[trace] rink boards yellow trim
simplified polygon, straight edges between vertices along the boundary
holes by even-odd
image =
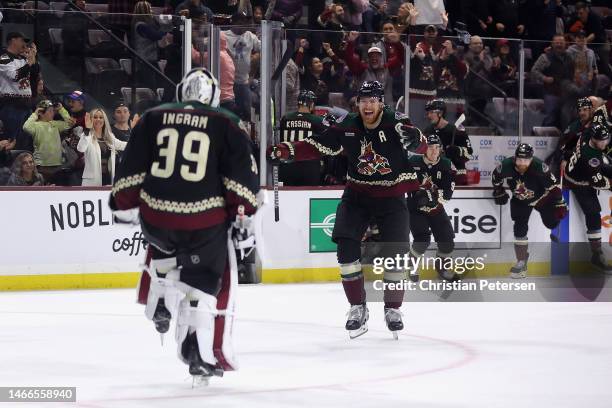
[[[139,280],[140,272],[128,272],[124,273],[97,273],[75,274],[52,274],[0,276],[0,291],[43,290],[88,289],[119,288],[134,288]],[[262,282],[278,284],[287,283],[301,283],[332,282],[340,280],[339,270],[336,266],[332,268],[300,268],[278,269],[263,269],[262,274]],[[507,277],[512,263],[501,263],[499,264],[488,264],[486,270],[477,273],[471,272],[465,275],[466,278]],[[534,262],[529,264],[528,275],[532,277],[550,276],[550,262]],[[425,270],[420,273],[421,279],[430,279],[437,278],[435,271]],[[380,279],[372,273],[370,268],[364,267],[366,279]]]

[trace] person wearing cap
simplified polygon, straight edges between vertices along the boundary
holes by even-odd
[[[39,102],[36,109],[30,116],[23,126],[24,130],[32,135],[34,146],[34,159],[39,171],[47,181],[53,183],[57,172],[59,171],[63,163],[62,152],[62,146],[60,133],[71,128],[74,122],[65,108],[59,103],[54,104],[51,100],[44,100]],[[62,120],[53,120],[56,114],[60,115]]]
[[[610,172],[606,170],[610,163],[609,158],[605,153],[609,148],[611,134],[609,126],[598,123],[593,125],[584,131],[581,141],[563,169],[564,183],[573,193],[584,215],[586,227],[586,233],[592,254],[590,263],[607,274],[612,273],[612,268],[605,259],[601,247],[601,207],[598,197],[598,190],[610,190],[612,185]]]
[[[233,60],[235,69],[234,80],[234,95],[240,118],[246,121],[251,121],[251,114],[252,100],[250,86],[249,82],[250,78],[251,62],[252,54],[257,53],[261,51],[261,40],[251,31],[245,26],[251,24],[251,19],[243,12],[237,12],[232,17],[232,25],[231,29],[224,32],[227,42],[227,51]]]
[[[39,66],[36,60],[37,50],[34,43],[29,43],[29,39],[21,32],[9,32],[6,37],[7,45],[6,50],[0,56],[0,119],[4,124],[6,134],[17,140],[17,148],[27,147],[27,135],[23,134],[22,126],[30,114],[32,94],[31,84],[36,83],[40,70]]]
[[[285,142],[270,147],[267,152],[268,159],[274,163],[286,163],[297,161],[320,159],[324,156],[346,155],[348,166],[346,187],[341,202],[338,206],[332,240],[338,245],[337,254],[343,288],[350,306],[349,315],[345,327],[352,339],[367,332],[368,313],[361,260],[361,240],[371,220],[376,218],[383,242],[396,243],[402,248],[385,246],[385,250],[406,252],[409,238],[408,229],[408,210],[404,194],[417,190],[419,186],[416,173],[408,161],[408,157],[416,152],[423,152],[424,137],[418,128],[412,126],[407,116],[384,107],[384,87],[378,81],[366,81],[361,86],[358,93],[359,113],[350,113],[323,133],[300,141]],[[401,288],[387,288],[384,293],[385,307],[384,311],[388,329],[393,332],[403,329],[400,309],[404,293]],[[393,268],[383,272],[385,281],[400,282],[405,274]]]
[[[432,233],[437,244],[435,267],[440,277],[451,282],[456,276],[452,269],[451,255],[454,249],[454,232],[450,219],[444,207],[444,203],[448,202],[452,197],[454,189],[454,167],[451,161],[442,155],[443,143],[436,134],[429,134],[427,138],[427,151],[421,155],[414,155],[409,158],[410,163],[415,170],[420,184],[419,189],[409,194],[407,200],[410,217],[410,230],[413,236],[414,240],[410,250],[411,254],[418,259],[422,258],[430,244]],[[413,282],[418,280],[418,274],[411,274],[410,278]]]
[[[574,85],[576,86],[578,95],[588,95],[595,92],[595,83],[593,80],[597,74],[597,66],[596,57],[594,51],[587,47],[586,34],[585,32],[581,30],[576,33],[574,37],[575,43],[571,45],[567,48],[567,53],[573,61],[574,65]]]
[[[348,36],[347,45],[344,54],[344,59],[350,71],[355,76],[354,85],[354,89],[357,90],[366,82],[377,81],[383,85],[384,89],[384,96],[387,104],[393,105],[393,80],[389,70],[394,70],[401,66],[400,59],[390,60],[385,64],[383,58],[383,54],[381,48],[374,46],[369,48],[367,54],[367,62],[362,62],[355,52],[359,33],[355,31],[351,31]]]
[[[599,72],[612,79],[612,71],[610,67],[610,54],[611,46],[606,34],[606,31],[601,18],[597,13],[590,9],[589,5],[585,2],[580,1],[576,3],[575,7],[576,11],[576,19],[568,23],[569,31],[574,32],[584,31],[586,36],[585,40],[599,57]]]
[[[508,187],[512,195],[510,202],[510,214],[514,224],[513,228],[515,240],[514,246],[517,262],[510,270],[511,278],[525,278],[527,274],[528,248],[528,225],[530,216],[533,209],[538,211],[545,226],[551,230],[557,227],[560,222],[567,214],[567,207],[562,195],[561,186],[546,164],[536,157],[532,146],[526,143],[520,143],[513,157],[505,158],[492,173],[493,195],[496,204],[501,205],[507,204],[510,197],[506,192],[506,187]]]

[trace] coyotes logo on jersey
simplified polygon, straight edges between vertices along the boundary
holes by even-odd
[[[359,174],[370,176],[377,172],[383,175],[385,175],[392,172],[387,158],[375,152],[372,146],[372,141],[366,144],[362,141],[361,148],[361,154],[358,158],[360,163],[357,166],[357,170]]]
[[[534,191],[531,190],[526,187],[525,183],[521,181],[517,181],[516,187],[515,188],[513,192],[514,196],[519,200],[528,200],[534,197]]]

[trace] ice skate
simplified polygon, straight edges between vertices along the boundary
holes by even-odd
[[[527,275],[527,261],[523,260],[519,260],[510,270],[510,277],[513,279],[521,279],[526,277]]]
[[[404,327],[402,319],[402,314],[400,310],[396,308],[391,308],[385,307],[384,312],[385,310],[385,321],[388,328],[392,333],[395,340],[398,340],[398,336],[397,331],[403,330]]]
[[[189,373],[193,378],[192,387],[194,388],[200,386],[207,386],[209,382],[210,377],[215,376],[223,377],[223,370],[205,362],[201,358],[198,346],[197,338],[195,333],[188,334],[188,336],[183,345],[183,355],[187,351],[189,366]]]
[[[597,269],[606,274],[612,274],[612,266],[608,264],[602,252],[597,252],[599,253],[593,253],[591,259],[591,264],[597,268]]]
[[[161,334],[167,333],[170,325],[171,315],[168,309],[166,308],[164,298],[160,298],[154,313],[152,321],[154,322],[155,327],[157,331]]]
[[[366,304],[362,304],[360,305],[352,305],[348,313],[348,318],[345,327],[349,332],[349,337],[353,339],[362,335],[368,331],[367,322],[369,317],[369,313]]]

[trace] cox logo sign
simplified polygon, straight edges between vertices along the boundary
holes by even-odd
[[[508,146],[513,147],[515,147],[519,145],[519,141],[516,139],[509,139],[508,142]]]
[[[489,170],[481,170],[479,171],[481,178],[490,177],[491,177],[492,172]]]
[[[504,160],[507,157],[503,155],[495,155],[494,157],[494,161],[496,162],[500,162]]]
[[[479,155],[477,154],[473,154],[472,157],[472,161],[478,161],[479,157]]]
[[[481,139],[480,142],[480,147],[489,148],[491,148],[493,144],[492,141],[492,139]]]
[[[546,148],[548,145],[548,141],[546,140],[536,140],[535,143],[535,147],[538,148]]]

